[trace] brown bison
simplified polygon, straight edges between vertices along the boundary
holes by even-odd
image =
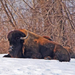
[[[34,33],[24,29],[19,29],[21,30],[17,30],[11,31],[8,35],[8,40],[10,45],[9,50],[9,51],[8,55],[3,56],[6,57],[13,57],[22,58],[20,57],[25,58],[35,58],[42,59],[46,58],[51,59],[56,59],[60,61],[70,61],[70,56],[67,50],[60,45],[54,42],[44,38],[44,37],[38,35]]]

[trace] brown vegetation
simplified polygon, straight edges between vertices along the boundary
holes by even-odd
[[[75,53],[75,42],[74,44],[75,40],[75,1],[73,0],[0,0],[0,53],[6,53],[8,49],[8,47],[7,34],[12,30],[21,28],[26,29],[41,35],[43,36],[44,35],[51,37],[51,39],[59,43],[63,46],[69,46]]]

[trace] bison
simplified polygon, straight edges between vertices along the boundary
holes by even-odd
[[[10,43],[9,51],[8,55],[3,56],[5,57],[9,57],[24,58],[33,58],[42,59],[46,58],[51,59],[56,59],[60,61],[70,61],[70,56],[67,50],[63,47],[57,43],[49,40],[41,36],[29,31],[25,29],[18,29],[20,30],[16,30],[9,32],[8,37],[9,45]]]

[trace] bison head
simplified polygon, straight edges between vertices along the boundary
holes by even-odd
[[[11,31],[8,35],[8,37],[7,37],[10,45],[9,49],[9,53],[11,57],[23,57],[22,49],[24,40],[25,39],[29,36],[27,36],[22,32],[18,30],[13,30],[15,31]]]

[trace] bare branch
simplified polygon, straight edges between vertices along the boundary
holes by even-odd
[[[6,13],[8,17],[10,22],[15,29],[15,26],[12,21],[10,16],[9,15],[3,2],[1,1],[3,0],[0,0],[5,12]]]
[[[26,5],[30,7],[28,8],[34,9],[24,0],[22,1],[26,4],[28,4]]]

